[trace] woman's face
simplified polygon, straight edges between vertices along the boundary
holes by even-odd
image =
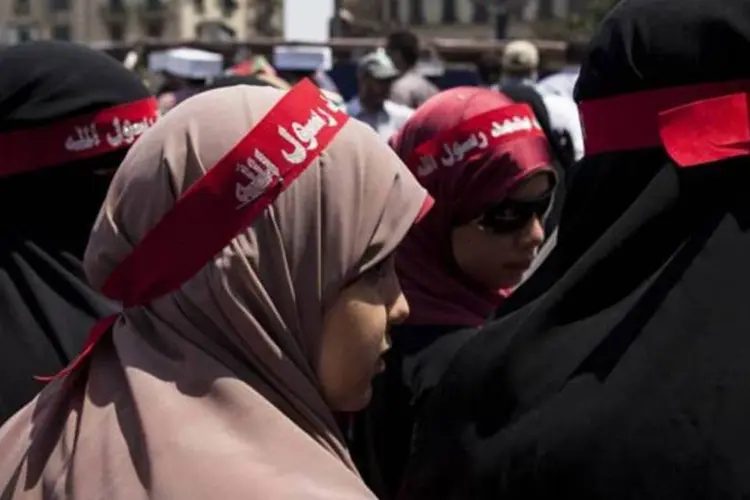
[[[380,265],[361,276],[343,290],[335,302],[325,313],[322,340],[316,371],[328,404],[335,411],[352,412],[361,410],[369,404],[372,392],[371,383],[373,377],[385,368],[381,357],[389,347],[387,335],[390,325],[402,322],[409,314],[408,305],[400,287],[395,271],[394,258],[390,257]]]
[[[452,242],[454,257],[460,269],[475,281],[492,290],[511,288],[517,285],[530,266],[545,236],[542,222],[539,208],[544,208],[553,187],[551,176],[547,173],[541,173],[533,176],[511,193],[508,203],[497,205],[497,210],[469,223],[453,229]]]

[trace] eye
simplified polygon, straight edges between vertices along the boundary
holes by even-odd
[[[374,276],[379,278],[383,278],[387,275],[388,271],[388,260],[382,261],[372,268],[369,272]]]
[[[382,260],[369,270],[366,272],[367,277],[376,282],[381,281],[389,276],[395,262],[392,256]]]
[[[511,220],[519,217],[519,213],[515,208],[507,207],[495,213],[493,218],[503,220]]]

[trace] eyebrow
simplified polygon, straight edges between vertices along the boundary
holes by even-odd
[[[554,193],[555,189],[555,186],[552,186],[542,194],[532,197],[518,197],[511,195],[507,196],[504,200],[500,202],[495,204],[494,206],[500,205],[503,201],[508,200],[519,202],[530,202],[541,201],[545,198],[551,197]]]

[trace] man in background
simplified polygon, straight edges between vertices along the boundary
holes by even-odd
[[[415,34],[408,31],[398,31],[389,35],[386,46],[387,53],[401,74],[392,85],[390,97],[393,102],[415,109],[431,97],[439,92],[438,88],[418,72],[416,67],[419,60],[420,50],[419,41]]]
[[[333,68],[333,55],[331,47],[315,46],[275,46],[273,52],[273,65],[282,79],[290,84],[294,85],[303,79],[308,78],[324,91],[329,98],[338,103],[344,103],[335,84],[326,73]]]
[[[221,74],[224,62],[221,54],[188,47],[179,47],[163,51],[151,52],[148,57],[148,63],[149,71],[162,74],[163,80],[161,87],[154,90],[159,101],[160,111],[164,114],[186,99],[202,91],[207,82]]]
[[[543,79],[538,84],[540,92],[547,94],[552,94],[564,96],[573,99],[574,95],[574,88],[580,72],[580,65],[586,54],[587,50],[587,43],[580,41],[569,41],[566,47],[565,55],[566,65],[562,70]]]
[[[382,49],[368,54],[359,61],[358,68],[358,96],[354,97],[347,105],[347,110],[349,115],[371,126],[384,140],[388,140],[395,132],[399,130],[412,114],[413,110],[406,106],[394,102],[388,99],[394,80],[399,76],[399,72],[393,62]]]
[[[579,160],[584,155],[583,136],[577,106],[572,98],[556,94],[546,93],[539,86],[537,82],[539,73],[540,55],[536,46],[531,42],[524,40],[515,40],[505,46],[501,60],[502,74],[499,84],[496,88],[500,91],[510,86],[519,85],[531,87],[542,97],[550,119],[550,125],[554,137],[550,140],[556,140],[564,150],[568,151],[573,160]]]

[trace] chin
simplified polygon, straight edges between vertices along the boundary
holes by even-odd
[[[358,412],[365,409],[370,404],[372,397],[372,390],[371,386],[368,386],[367,390],[359,394],[351,395],[336,402],[333,406],[334,411],[350,413]]]
[[[520,271],[511,275],[506,275],[496,281],[493,288],[498,289],[511,289],[516,287],[522,282],[523,278],[528,270],[522,272]]]

